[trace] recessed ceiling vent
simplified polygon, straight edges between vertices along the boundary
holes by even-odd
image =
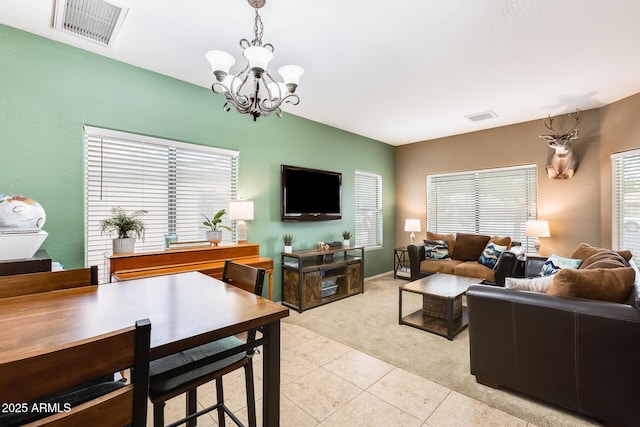
[[[108,46],[112,45],[117,34],[127,13],[128,8],[109,2],[102,0],[57,0],[54,24],[55,28],[63,31],[72,33],[83,38],[97,43],[104,46]]]
[[[496,113],[492,111],[484,111],[486,112],[482,112],[469,115],[465,116],[465,117],[471,121],[476,122],[498,117]]]

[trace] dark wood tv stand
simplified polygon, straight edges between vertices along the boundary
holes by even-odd
[[[295,251],[291,253],[281,252],[283,304],[299,312],[363,292],[364,288],[364,247],[341,247],[324,250],[309,250]]]

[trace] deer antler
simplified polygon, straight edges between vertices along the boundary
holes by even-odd
[[[567,115],[575,121],[575,125],[568,131],[564,134],[568,134],[574,131],[578,126],[581,120],[581,110],[577,108],[576,109],[576,113],[574,114],[569,114]]]
[[[556,137],[567,135],[574,131],[578,126],[581,120],[581,110],[576,107],[576,113],[569,113],[568,116],[573,119],[575,123],[573,127],[567,131],[561,134],[556,130],[552,128],[554,117],[549,116],[543,122],[545,127],[549,130],[555,133]]]
[[[552,125],[554,118],[553,119],[550,115],[543,122],[545,127],[549,130],[557,134],[557,130],[553,129]],[[548,121],[548,125],[547,123]]]

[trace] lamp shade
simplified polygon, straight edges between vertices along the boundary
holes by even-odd
[[[266,85],[270,94],[271,98],[284,98],[288,92],[286,87],[283,83],[277,82],[271,82]]]
[[[293,65],[286,65],[288,66],[283,66],[278,69],[279,74],[281,75],[285,84],[293,84],[298,85],[301,76],[304,72],[303,68],[299,66]]]
[[[220,71],[225,73],[229,73],[230,68],[235,62],[235,58],[230,54],[226,52],[218,50],[213,50],[206,53],[206,59],[210,62],[213,72]]]
[[[405,226],[404,231],[416,232],[420,232],[421,230],[420,220],[418,219],[406,219],[405,222]]]
[[[544,220],[528,220],[526,223],[526,228],[525,232],[526,236],[531,237],[550,237],[550,233],[548,221]]]
[[[229,215],[232,220],[254,220],[254,205],[253,201],[231,201],[229,207]]]
[[[248,61],[251,69],[255,69],[266,70],[268,63],[273,59],[273,53],[269,49],[259,46],[248,46],[243,52],[243,54]]]

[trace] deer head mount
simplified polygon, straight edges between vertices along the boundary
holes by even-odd
[[[574,122],[573,127],[567,131],[561,133],[553,128],[553,120],[555,119],[550,116],[544,120],[544,126],[554,134],[550,135],[539,135],[540,139],[546,141],[550,147],[546,167],[549,179],[566,179],[570,178],[574,175],[577,164],[577,158],[571,145],[572,141],[578,138],[578,131],[577,127],[581,120],[581,110],[576,109],[576,114],[567,114]]]

